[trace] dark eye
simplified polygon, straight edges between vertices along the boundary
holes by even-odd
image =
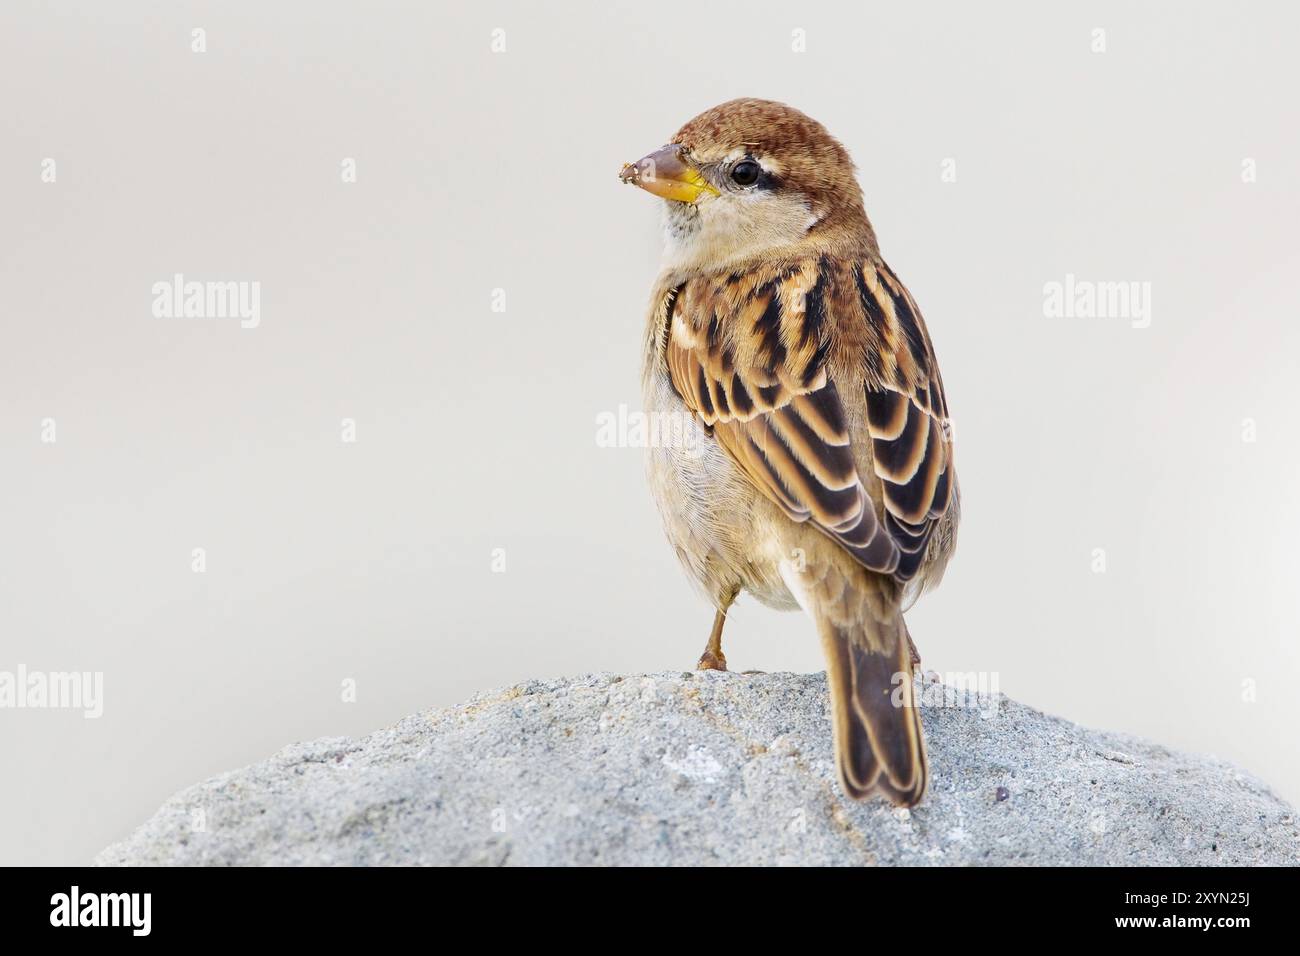
[[[749,186],[754,184],[760,177],[762,170],[758,163],[751,160],[742,160],[735,165],[731,172],[731,179],[740,186]]]

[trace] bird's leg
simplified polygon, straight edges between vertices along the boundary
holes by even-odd
[[[904,623],[904,631],[908,642],[912,666],[914,672],[918,672],[921,662],[921,658],[905,622]]]
[[[727,611],[735,598],[735,592],[731,592],[717,612],[706,648],[697,664],[696,670],[712,670],[727,671],[727,666],[721,643],[721,639]]]
[[[923,683],[934,683],[939,681],[940,679],[937,673],[931,672],[927,673],[921,667],[921,658],[918,650],[910,634],[910,630],[904,621],[904,631],[907,638],[909,648],[911,664],[913,674],[920,674],[922,678]]]
[[[712,630],[706,647],[697,664],[697,670],[715,670],[726,671],[727,667],[721,644],[721,636],[726,617],[725,611],[719,610],[716,614]]]

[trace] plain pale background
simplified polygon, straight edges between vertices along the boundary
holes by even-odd
[[[692,114],[739,94],[783,99],[823,121],[853,152],[884,253],[926,312],[956,423],[965,517],[949,578],[909,616],[928,669],[997,672],[1003,692],[1060,716],[1231,759],[1298,800],[1297,535],[1300,158],[1295,5],[1102,4],[694,3],[687,15],[658,3],[412,3],[5,3],[0,11],[0,476],[0,667],[104,672],[105,715],[95,722],[71,711],[0,711],[0,863],[80,863],[142,821],[174,790],[306,738],[359,733],[497,685],[595,670],[633,673],[693,666],[712,620],[665,545],[636,449],[597,447],[596,416],[637,403],[640,327],[659,252],[656,200],[616,182],[619,165],[661,145]],[[727,631],[733,669],[820,670],[811,625],[741,599]],[[153,318],[151,285],[173,275],[261,282],[262,326]],[[1044,318],[1043,285],[1065,278],[1152,283],[1153,321]],[[42,419],[57,420],[57,444],[40,443]],[[57,183],[40,182],[42,159],[56,159]],[[193,548],[207,549],[207,573],[191,572]],[[206,29],[207,53],[190,52],[194,27]],[[342,418],[356,419],[357,442],[340,441]],[[358,182],[340,182],[344,158],[356,159]],[[490,52],[493,29],[505,30],[506,53]]]

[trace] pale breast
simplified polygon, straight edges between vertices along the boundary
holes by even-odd
[[[715,606],[724,607],[738,590],[746,590],[767,605],[788,610],[798,606],[780,576],[778,564],[763,557],[771,550],[755,526],[755,509],[766,510],[766,502],[756,502],[757,493],[725,452],[685,406],[664,375],[647,375],[643,399],[650,418],[647,474],[669,540],[692,581]]]

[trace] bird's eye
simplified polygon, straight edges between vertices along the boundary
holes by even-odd
[[[742,160],[735,165],[731,172],[731,179],[740,186],[749,186],[754,184],[758,179],[762,171],[758,163],[751,160]]]

